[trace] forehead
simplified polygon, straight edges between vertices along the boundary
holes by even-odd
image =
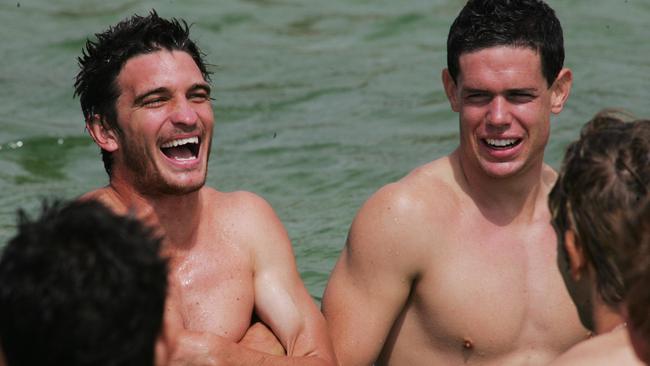
[[[520,47],[498,46],[461,54],[459,58],[459,71],[458,84],[467,87],[480,89],[489,86],[510,89],[521,89],[537,87],[542,84],[546,85],[542,70],[540,54],[533,49]]]
[[[150,53],[138,55],[129,59],[124,65],[117,76],[117,83],[122,93],[131,91],[137,94],[140,92],[161,87],[176,88],[205,82],[202,73],[190,55],[183,51],[173,51],[161,50]]]

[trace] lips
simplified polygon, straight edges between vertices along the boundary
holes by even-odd
[[[200,147],[200,141],[197,135],[192,137],[176,139],[163,143],[160,149],[165,156],[171,159],[181,162],[197,159]]]

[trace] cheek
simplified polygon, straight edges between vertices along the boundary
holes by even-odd
[[[550,115],[548,108],[543,108],[543,103],[538,103],[534,105],[524,105],[518,106],[513,109],[513,114],[516,120],[520,121],[528,131],[534,131],[536,134],[544,136],[549,134],[550,130],[550,125],[549,121]]]
[[[208,123],[212,124],[214,121],[214,116],[212,107],[210,105],[206,105],[205,107],[198,108],[197,107],[196,112],[204,123]]]
[[[481,108],[473,107],[468,106],[461,109],[460,114],[461,127],[467,130],[471,130],[481,125],[481,123],[483,120],[484,112]]]

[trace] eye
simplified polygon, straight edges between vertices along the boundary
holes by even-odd
[[[525,92],[514,92],[509,94],[508,95],[508,100],[509,100],[514,103],[526,103],[531,101],[535,99],[536,95],[531,93]]]
[[[142,105],[145,107],[150,108],[154,108],[162,106],[167,100],[167,98],[163,97],[152,97],[146,99],[142,101]]]
[[[464,98],[465,101],[470,104],[483,104],[487,103],[492,99],[491,95],[487,93],[477,92],[473,92],[465,95]]]
[[[208,93],[202,92],[196,92],[189,94],[188,98],[192,101],[199,103],[207,101],[212,100],[212,99]]]

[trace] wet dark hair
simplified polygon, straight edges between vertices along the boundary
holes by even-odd
[[[154,9],[147,17],[136,15],[122,21],[101,33],[97,33],[95,41],[87,40],[85,47],[82,51],[82,56],[78,58],[80,70],[75,79],[75,95],[80,97],[81,108],[86,122],[92,121],[94,114],[102,116],[101,123],[106,123],[106,127],[120,134],[121,132],[117,124],[116,101],[120,93],[116,79],[125,63],[132,57],[162,50],[186,52],[192,57],[205,79],[209,81],[209,72],[203,59],[204,55],[189,37],[190,27],[185,21],[173,18],[169,20],[159,17]],[[107,174],[111,175],[112,158],[109,152],[102,150],[102,157]]]
[[[580,138],[568,146],[559,177],[549,196],[549,206],[552,216],[552,222],[557,234],[560,250],[564,250],[564,232],[570,229],[574,232],[578,243],[584,250],[587,260],[592,264],[595,271],[598,291],[607,305],[616,306],[623,300],[625,290],[619,254],[620,240],[617,234],[617,224],[622,216],[636,208],[648,195],[650,187],[650,120],[637,120],[626,122],[631,117],[615,110],[604,110],[599,113],[582,128]]]
[[[491,47],[502,46],[530,48],[540,54],[543,75],[550,87],[557,77],[563,66],[564,56],[563,35],[561,25],[554,12],[547,4],[539,0],[469,0],[450,27],[447,44],[447,65],[449,72],[455,83],[460,73],[459,59],[462,54],[472,52]]]
[[[624,219],[619,227],[619,236],[623,239],[621,249],[623,279],[627,287],[627,293],[625,297],[629,321],[634,329],[642,335],[646,343],[650,345],[650,303],[650,292],[647,287],[650,282],[650,196],[643,205]]]
[[[52,204],[45,203],[39,219],[32,220],[21,210],[18,216],[18,233],[7,243],[0,260],[0,340],[8,366],[33,365],[85,365],[90,366],[153,365],[156,339],[161,332],[167,285],[167,263],[160,255],[160,241],[151,231],[133,218],[117,216],[98,202],[92,201],[66,203],[56,202]]]

